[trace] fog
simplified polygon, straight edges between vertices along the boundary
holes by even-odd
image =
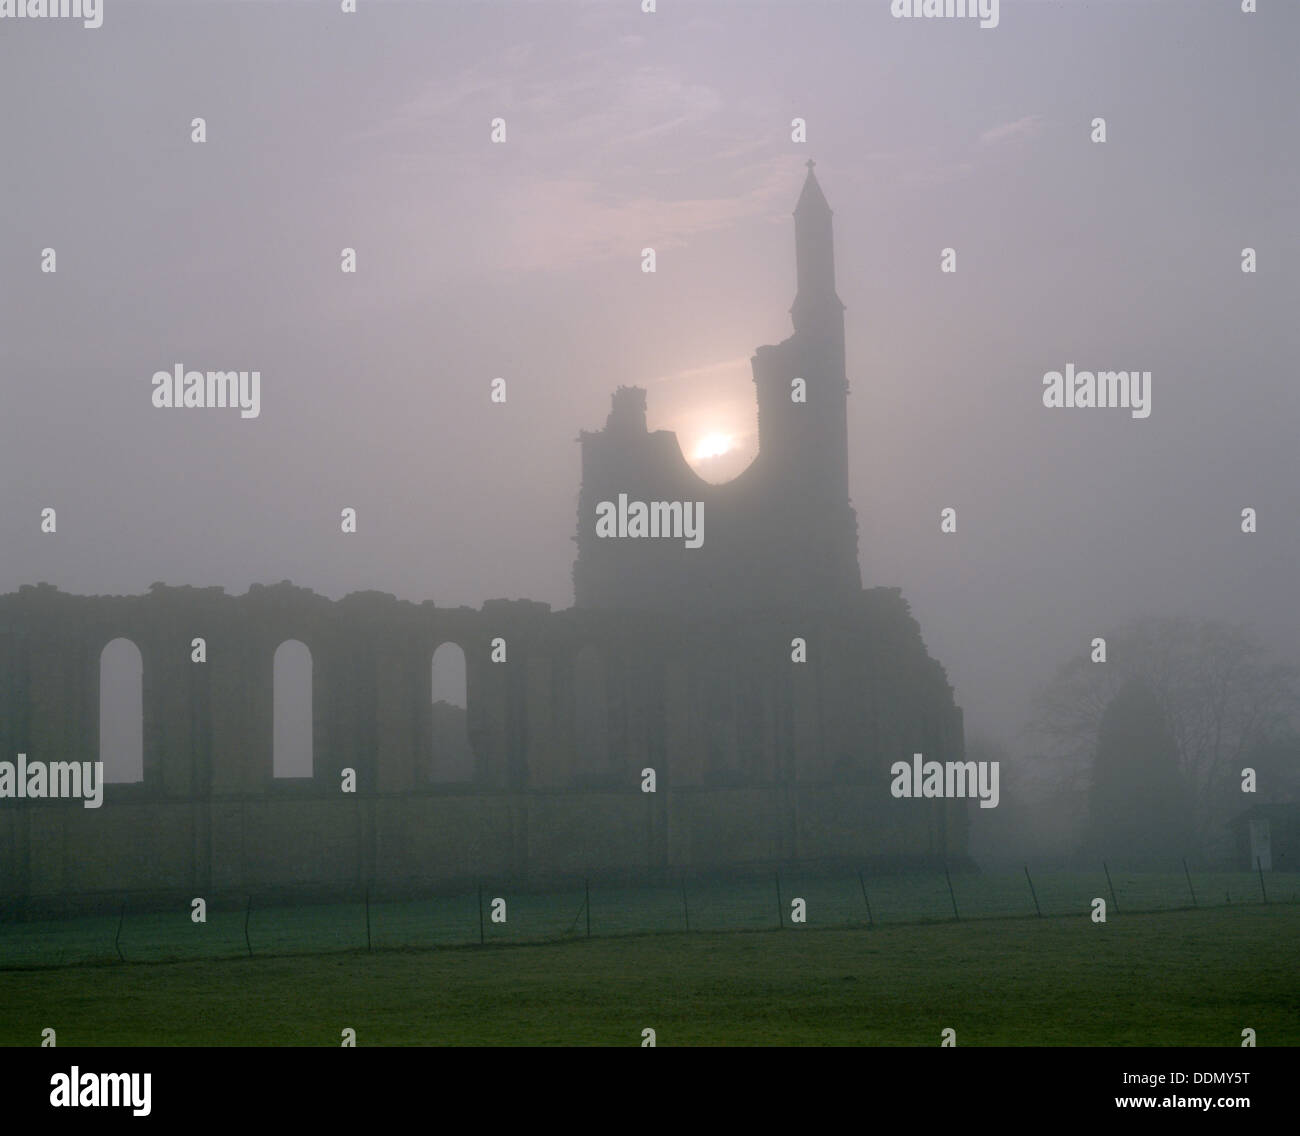
[[[650,429],[673,429],[703,477],[725,481],[757,452],[751,353],[788,335],[795,280],[792,211],[810,157],[835,215],[837,287],[846,310],[850,475],[864,585],[899,585],[954,687],[970,732],[1015,744],[1044,674],[1132,615],[1168,613],[1248,622],[1285,658],[1300,640],[1296,358],[1300,355],[1294,54],[1300,9],[1279,3],[1248,17],[1230,3],[1003,3],[996,30],[965,20],[894,20],[880,3],[661,3],[653,15],[633,3],[362,3],[353,17],[329,3],[152,4],[110,0],[99,30],[58,19],[0,28],[0,377],[0,592],[43,580],[77,593],[141,593],[154,581],[244,589],[286,578],[333,598],[366,588],[449,606],[513,596],[570,606],[581,430],[601,427],[617,385],[646,387]],[[1151,371],[1151,411],[1046,409],[1042,376],[1064,368]],[[151,376],[175,368],[261,372],[261,412],[155,408]],[[357,509],[357,534],[340,532],[342,508]],[[940,533],[942,508],[957,509],[957,533]],[[57,534],[41,533],[41,509],[57,509]],[[1244,507],[1257,510],[1258,533],[1240,531]],[[1258,272],[1240,271],[1244,247],[1257,249]],[[342,249],[356,249],[356,274],[340,272]],[[807,121],[807,142],[791,142],[793,118]],[[194,118],[206,119],[207,142],[190,141]],[[940,272],[943,249],[955,249],[957,272]],[[56,250],[57,272],[40,271],[44,248]],[[1097,116],[1106,118],[1107,142],[1090,141]],[[640,270],[645,247],[657,252],[656,273]]]

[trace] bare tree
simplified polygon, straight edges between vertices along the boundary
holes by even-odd
[[[1193,796],[1197,833],[1203,845],[1212,846],[1222,839],[1221,824],[1243,805],[1238,778],[1250,752],[1285,733],[1296,710],[1300,675],[1293,666],[1275,661],[1248,628],[1211,621],[1195,622],[1186,618],[1139,617],[1106,636],[1106,662],[1093,662],[1090,652],[1066,661],[1038,693],[1034,730],[1042,738],[1043,759],[1057,792],[1080,794],[1086,789],[1103,713],[1126,680],[1138,677],[1152,690],[1162,706],[1177,745],[1179,767]]]

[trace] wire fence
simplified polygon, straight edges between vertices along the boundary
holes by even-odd
[[[1095,898],[1106,900],[1108,921],[1123,914],[1298,901],[1300,875],[1256,872],[1129,872],[1104,864],[1093,871],[932,872],[874,876],[864,872],[828,874],[789,868],[742,878],[683,877],[674,883],[614,887],[576,879],[567,885],[529,892],[485,881],[477,888],[416,899],[375,901],[364,891],[345,901],[320,903],[261,903],[251,895],[244,904],[207,906],[203,922],[194,921],[192,897],[178,897],[172,910],[132,910],[128,902],[116,913],[0,923],[0,969],[54,967],[113,962],[155,962],[372,950],[541,942],[632,934],[890,926],[910,923],[975,921],[995,918],[1089,916]]]

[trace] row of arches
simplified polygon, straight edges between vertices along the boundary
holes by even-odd
[[[118,637],[103,647],[100,659],[99,755],[107,782],[127,783],[143,781],[143,667],[140,649],[129,639]],[[292,638],[276,647],[272,671],[272,778],[280,781],[312,778],[314,770],[313,659],[308,646]],[[435,783],[466,783],[474,781],[476,760],[469,736],[465,651],[454,642],[443,642],[433,653],[430,664],[431,754],[428,778]],[[751,684],[737,683],[735,690],[726,676],[709,672],[704,675],[705,736],[710,768],[717,773],[735,773],[758,759],[762,726],[762,692]],[[611,730],[607,663],[601,650],[587,643],[573,656],[573,733],[572,773],[579,781],[600,780],[612,771]],[[738,732],[734,754],[730,740],[733,724]]]
[[[764,691],[756,679],[706,667],[699,676],[706,764],[712,776],[736,777],[762,763]],[[100,658],[99,760],[104,763],[105,780],[114,783],[143,782],[143,664],[140,649],[128,638],[116,638],[103,647]],[[605,652],[589,642],[573,655],[570,687],[573,731],[566,763],[576,784],[598,784],[617,774],[614,748],[618,708],[626,694],[618,679],[613,686]],[[466,657],[458,643],[442,642],[431,655],[424,765],[428,781],[437,784],[474,783],[477,758],[469,738]],[[314,777],[315,755],[312,652],[304,642],[291,638],[279,644],[273,655],[271,777],[278,781],[301,781]]]
[[[106,783],[130,783],[143,781],[143,658],[137,645],[128,638],[116,638],[103,647],[100,659],[99,750]],[[286,640],[276,648],[273,663],[273,723],[272,774],[275,779],[310,778],[313,774],[313,665],[310,649],[299,640]],[[473,780],[475,756],[468,735],[465,651],[457,644],[446,641],[434,651],[431,662],[431,695],[433,726],[434,781],[451,783]]]

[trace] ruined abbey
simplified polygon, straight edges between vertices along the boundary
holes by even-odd
[[[178,892],[208,895],[450,886],[482,876],[540,880],[569,873],[637,877],[765,864],[959,863],[965,856],[967,801],[891,797],[890,764],[918,753],[942,762],[963,756],[962,712],[897,588],[861,587],[855,514],[849,498],[844,310],[835,288],[830,208],[810,167],[795,213],[797,284],[791,337],[753,356],[761,452],[745,472],[727,485],[705,484],[685,463],[674,433],[647,430],[644,390],[620,388],[603,431],[583,432],[573,608],[509,599],[454,610],[363,591],[335,602],[287,583],[229,596],[223,589],[157,586],[139,596],[74,596],[42,584],[0,597],[0,758],[54,763],[99,761],[101,653],[112,640],[129,639],[140,652],[143,752],[140,780],[106,785],[101,808],[73,799],[0,798],[0,904],[42,907]],[[288,640],[310,651],[310,776],[274,776],[274,658]],[[703,539],[631,539],[597,529],[600,506],[620,500],[699,505]],[[466,658],[466,709],[458,720],[468,761],[452,763],[429,684],[435,649],[457,643]]]

